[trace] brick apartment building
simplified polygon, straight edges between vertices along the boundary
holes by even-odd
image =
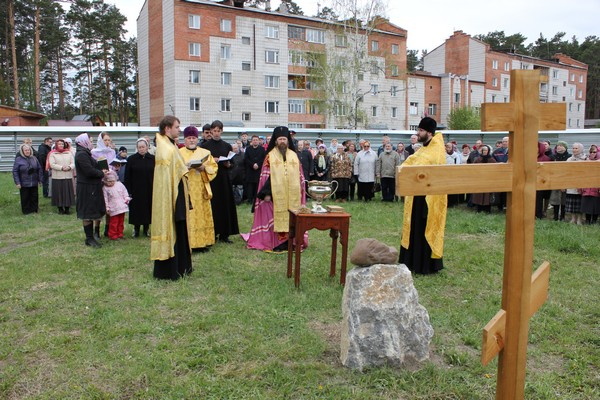
[[[568,103],[570,128],[583,127],[587,65],[558,54],[556,62],[491,51],[487,45],[459,31],[425,57],[424,71],[406,75],[406,31],[386,20],[378,20],[367,36],[363,34],[365,65],[372,66],[356,74],[346,64],[356,51],[351,44],[360,42],[352,32],[340,32],[339,25],[319,19],[289,14],[285,10],[269,11],[243,7],[243,1],[226,1],[219,3],[202,0],[146,0],[138,18],[139,109],[141,125],[156,126],[164,114],[175,114],[186,124],[200,125],[218,119],[230,126],[267,127],[286,125],[295,128],[329,128],[414,129],[424,115],[432,116],[443,125],[451,107],[468,105],[478,107],[483,102],[508,102],[510,69],[540,69],[549,79],[541,88],[541,101],[563,101]],[[321,82],[313,81],[314,61],[309,55],[326,54],[329,64],[336,64],[338,73]]]

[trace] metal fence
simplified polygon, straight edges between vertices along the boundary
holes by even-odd
[[[86,132],[96,141],[98,134],[105,131],[109,133],[117,147],[126,146],[130,155],[135,152],[135,143],[137,139],[146,135],[153,138],[157,131],[157,127],[83,127],[79,128],[69,127],[0,127],[0,171],[11,171],[17,151],[24,138],[31,138],[36,150],[46,136],[54,139],[69,137],[73,139],[81,133]],[[383,135],[388,135],[395,146],[399,142],[408,143],[413,131],[405,130],[343,130],[295,129],[297,139],[309,140],[314,144],[315,139],[322,138],[327,146],[333,137],[340,143],[347,139],[357,141],[362,138],[370,141],[373,148],[378,148],[381,144]],[[587,148],[592,144],[600,144],[600,129],[573,129],[562,131],[542,131],[539,136],[541,140],[549,140],[554,144],[559,140],[563,140],[570,144],[580,142]],[[456,141],[460,146],[464,143],[471,145],[479,139],[493,147],[496,141],[507,135],[507,132],[483,132],[476,130],[466,131],[442,130],[446,141]],[[273,131],[269,128],[258,128],[226,127],[222,139],[231,142],[238,138],[243,133],[250,135],[269,136]]]

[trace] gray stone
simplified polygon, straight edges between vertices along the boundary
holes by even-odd
[[[375,264],[396,264],[398,261],[398,251],[396,248],[388,246],[384,243],[372,238],[365,238],[357,241],[353,250],[350,256],[350,262],[358,266],[369,266]]]
[[[412,369],[429,358],[429,346],[434,332],[429,320],[428,311],[418,303],[418,294],[413,284],[412,275],[406,266],[397,264],[391,265],[376,264],[367,268],[355,268],[348,273],[344,290],[342,309],[343,314],[341,338],[341,362],[347,367],[360,370],[369,367],[387,365]]]

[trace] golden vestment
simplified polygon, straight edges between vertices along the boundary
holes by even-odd
[[[215,239],[214,224],[210,199],[212,198],[212,192],[210,183],[216,176],[219,167],[211,155],[210,151],[199,147],[193,150],[184,147],[179,149],[185,163],[187,164],[191,160],[200,160],[206,158],[203,163],[205,170],[201,172],[196,169],[190,169],[188,176],[189,191],[192,208],[189,213],[189,217],[187,221],[189,234],[189,240],[191,248],[201,248],[215,244]]]
[[[187,179],[188,169],[179,152],[177,146],[172,143],[166,135],[156,134],[157,147],[155,155],[155,164],[153,185],[152,210],[151,260],[166,260],[175,256],[174,249],[175,242],[174,217],[175,207],[178,194],[179,183],[183,178],[186,203],[188,203],[188,190]],[[189,207],[186,206],[187,213],[189,218]],[[188,237],[190,235],[188,223]]]
[[[285,162],[279,148],[273,148],[267,156],[270,167],[271,190],[273,199],[274,215],[274,232],[289,232],[289,216],[288,209],[298,209],[301,205],[301,195],[300,164],[297,153],[288,149],[286,153],[286,158]]]
[[[425,237],[432,251],[432,258],[442,259],[447,207],[447,195],[426,195],[425,200],[428,208],[427,221],[425,232]],[[408,165],[442,165],[446,164],[446,155],[442,133],[436,133],[432,138],[428,145],[422,147],[416,152],[407,158],[402,165],[402,167]],[[412,214],[413,196],[406,196],[405,200],[401,246],[407,249],[409,248],[410,242],[411,216]]]

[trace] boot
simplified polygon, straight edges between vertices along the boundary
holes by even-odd
[[[100,227],[101,226],[97,225],[93,227],[93,237],[99,244],[100,238]]]
[[[64,207],[64,214],[66,215],[70,215],[70,208],[68,207]]]
[[[145,224],[147,225],[143,225],[143,233],[145,237],[150,237],[149,229],[149,225]]]
[[[64,214],[64,212],[63,207],[58,207],[58,214],[60,215]]]
[[[95,248],[100,248],[102,245],[94,238],[93,225],[91,224],[89,225],[84,225],[83,227],[86,237],[84,244]]]
[[[560,206],[558,205],[553,205],[554,221],[558,221],[559,219],[559,212]]]
[[[108,237],[108,234],[109,228],[108,224],[105,224],[104,232],[103,233],[104,237]]]
[[[134,228],[132,237],[135,238],[139,237],[140,231],[140,226],[138,225],[134,225]]]

